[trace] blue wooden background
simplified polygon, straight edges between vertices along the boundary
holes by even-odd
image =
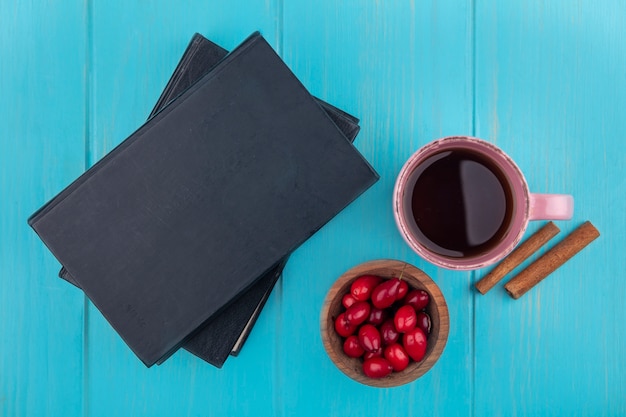
[[[626,416],[626,280],[626,149],[626,2],[619,0],[388,0],[238,0],[234,1],[0,0],[0,416],[224,416],[228,415],[457,416]],[[312,93],[362,118],[362,130],[355,144],[382,176],[377,184],[294,253],[239,358],[231,358],[220,371],[182,350],[161,366],[146,370],[79,290],[55,277],[60,266],[26,225],[29,215],[144,122],[192,35],[196,31],[230,49],[255,30],[260,30]],[[602,237],[518,301],[511,300],[500,285],[483,297],[471,287],[486,271],[468,273],[439,270],[411,253],[395,230],[390,203],[395,176],[408,156],[426,142],[451,134],[471,134],[498,144],[520,164],[533,191],[572,193],[577,201],[574,220],[558,224],[565,233],[589,219],[601,230]],[[319,312],[326,291],[337,276],[359,262],[379,258],[400,258],[425,270],[440,285],[450,308],[451,329],[447,347],[433,370],[412,384],[392,389],[372,389],[347,379],[326,357],[319,333]]]

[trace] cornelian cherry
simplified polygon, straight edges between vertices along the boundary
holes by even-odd
[[[427,347],[427,339],[426,335],[423,330],[417,327],[412,330],[404,334],[402,342],[404,348],[410,358],[417,362],[421,361],[424,357]]]
[[[370,304],[366,301],[357,301],[346,310],[345,315],[345,319],[352,325],[358,325],[362,323],[368,319],[370,315]]]
[[[351,288],[350,292],[355,299],[359,301],[365,301],[369,299],[373,290],[382,280],[380,277],[372,275],[364,275],[359,277],[351,284]]]
[[[390,318],[383,323],[380,327],[380,331],[383,345],[390,345],[396,342],[399,338],[399,333],[396,331],[393,319]]]
[[[415,309],[410,305],[404,305],[398,309],[394,317],[394,324],[397,331],[401,333],[405,333],[411,330],[416,327],[417,323],[417,319]]]
[[[370,324],[365,324],[359,328],[358,333],[358,338],[361,345],[367,352],[372,352],[378,350],[381,346],[381,337],[379,332],[377,328]]]
[[[406,295],[408,291],[409,287],[406,281],[402,280],[401,280],[400,284],[399,284],[397,293],[396,300],[402,300]]]
[[[383,309],[390,307],[396,300],[397,295],[399,286],[402,281],[397,278],[392,278],[394,279],[387,280],[379,284],[373,289],[371,297],[372,303],[376,308]]]
[[[416,310],[414,311],[419,311],[423,309],[428,305],[429,301],[429,296],[427,292],[423,290],[412,290],[407,294],[405,299],[403,300],[404,304],[408,304],[412,306]]]
[[[408,355],[404,349],[400,344],[396,343],[386,347],[384,350],[384,357],[392,366],[394,371],[399,372],[403,370],[408,366],[410,359]]]
[[[343,351],[347,357],[362,359],[363,373],[370,378],[383,378],[394,372],[402,372],[412,361],[419,362],[423,360],[428,346],[428,336],[432,325],[430,315],[424,311],[430,300],[429,294],[423,290],[411,289],[406,281],[399,278],[386,279],[373,275],[361,275],[351,284],[349,292],[342,297],[342,304],[345,309],[333,320],[336,333],[343,338]]]
[[[367,322],[376,326],[380,325],[384,322],[387,317],[387,313],[386,310],[380,309],[373,307],[372,307],[370,311],[370,314],[368,319]]]
[[[350,335],[345,341],[343,345],[343,350],[346,355],[353,358],[358,358],[363,355],[365,351],[361,346],[356,335]]]
[[[363,360],[366,360],[375,357],[379,357],[383,356],[383,351],[382,347],[372,352],[365,352],[363,355]]]
[[[343,337],[347,337],[353,334],[356,330],[357,326],[351,324],[347,321],[344,313],[340,313],[336,318],[334,324],[335,330],[339,335]]]
[[[422,311],[422,312],[417,313],[416,319],[417,321],[417,327],[421,328],[426,334],[430,334],[431,328],[431,321],[430,317],[427,313]]]
[[[342,298],[342,304],[346,309],[348,308],[357,301],[352,295],[353,294],[347,293],[349,294],[345,294]]]
[[[365,360],[363,364],[363,371],[365,375],[371,378],[382,378],[388,376],[393,370],[392,365],[385,359],[381,357],[376,357]]]

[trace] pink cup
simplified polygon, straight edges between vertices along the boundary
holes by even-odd
[[[447,137],[427,144],[410,157],[401,170],[397,179],[393,194],[393,209],[396,222],[402,236],[410,247],[418,254],[429,262],[448,269],[461,270],[469,270],[481,268],[492,264],[502,259],[516,247],[522,238],[530,220],[564,220],[571,219],[573,214],[573,197],[569,195],[553,194],[531,194],[523,174],[511,158],[496,146],[480,139],[469,137]],[[506,230],[500,239],[485,252],[463,257],[454,257],[446,256],[429,249],[420,241],[416,223],[407,204],[413,197],[409,184],[416,169],[427,159],[436,154],[451,150],[463,150],[478,154],[497,167],[506,181],[510,191],[512,206]]]

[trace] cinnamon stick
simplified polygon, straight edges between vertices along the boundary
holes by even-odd
[[[571,258],[599,236],[599,231],[588,221],[580,226],[551,249],[508,282],[505,286],[506,291],[515,299],[517,299]]]
[[[475,284],[476,289],[483,295],[492,288],[505,276],[514,269],[551,239],[561,231],[553,222],[549,222],[530,237],[512,252],[491,271]]]

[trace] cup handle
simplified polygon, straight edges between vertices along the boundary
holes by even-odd
[[[559,194],[536,194],[532,193],[530,196],[530,211],[529,220],[568,220],[573,217],[574,201],[573,197],[571,195]]]

